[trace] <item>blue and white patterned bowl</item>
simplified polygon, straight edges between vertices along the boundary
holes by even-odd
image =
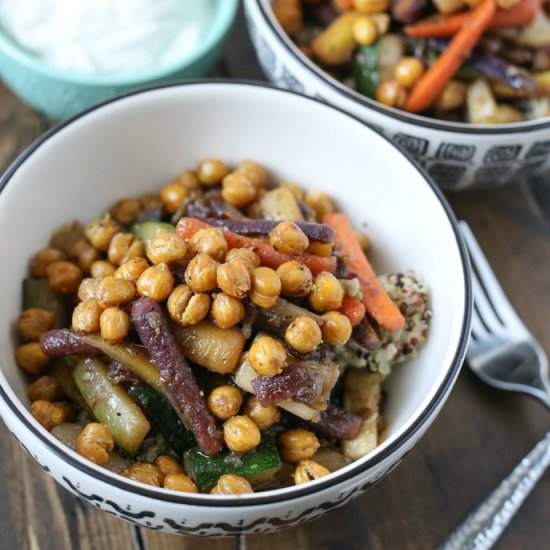
[[[352,113],[380,131],[413,156],[443,189],[458,190],[475,187],[490,187],[517,181],[530,176],[550,170],[550,117],[533,121],[501,125],[474,125],[448,122],[411,114],[385,106],[358,93],[330,76],[304,55],[295,45],[276,21],[271,8],[272,0],[244,0],[248,29],[262,68],[268,79],[277,86],[297,91],[322,100]]]
[[[425,174],[391,143],[357,119],[333,107],[299,95],[261,85],[210,81],[185,83],[136,92],[91,109],[58,126],[39,139],[18,158],[0,180],[0,235],[0,254],[4,261],[0,291],[0,415],[23,448],[61,485],[102,510],[144,526],[172,532],[206,535],[262,532],[311,520],[359,495],[394,468],[434,420],[452,388],[463,360],[469,329],[471,298],[467,258],[452,214],[440,192]],[[427,343],[417,358],[398,368],[385,385],[388,397],[383,414],[389,423],[384,442],[369,455],[326,477],[301,486],[238,497],[185,494],[143,485],[98,467],[60,443],[30,415],[26,388],[27,381],[14,362],[17,341],[13,325],[21,309],[20,286],[30,257],[47,243],[48,236],[59,224],[76,218],[86,222],[99,216],[118,198],[152,192],[179,173],[208,157],[221,158],[233,165],[246,158],[263,162],[275,180],[297,181],[306,188],[320,188],[334,196],[356,226],[368,224],[368,234],[373,243],[373,262],[378,272],[414,268],[430,282],[434,318]]]

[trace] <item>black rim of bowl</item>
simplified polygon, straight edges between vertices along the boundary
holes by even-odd
[[[278,93],[294,95],[320,104],[325,108],[335,110],[359,123],[380,136],[408,160],[414,169],[418,171],[439,200],[453,231],[463,267],[465,300],[464,319],[456,351],[446,376],[436,391],[433,398],[410,427],[378,455],[346,472],[335,472],[323,480],[311,485],[296,486],[292,492],[280,494],[276,492],[257,493],[251,497],[242,496],[235,500],[194,498],[190,496],[176,495],[160,490],[153,490],[144,485],[132,485],[119,475],[95,470],[83,461],[79,461],[65,451],[62,444],[54,445],[21,413],[22,403],[17,404],[8,397],[3,386],[0,385],[0,397],[20,423],[60,458],[83,473],[120,489],[160,501],[206,507],[235,507],[265,505],[283,501],[288,501],[316,493],[357,476],[383,461],[416,434],[437,409],[450,390],[460,370],[465,354],[468,340],[472,307],[472,295],[468,255],[455,216],[442,193],[423,168],[416,163],[410,155],[395,147],[388,138],[370,127],[362,120],[340,109],[313,98],[308,98],[295,92],[280,89],[265,83],[245,80],[229,79],[200,79],[181,82],[168,83],[132,91],[104,101],[81,112],[51,128],[24,150],[8,168],[0,180],[0,193],[6,188],[14,174],[29,157],[35,151],[51,137],[75,121],[104,106],[121,100],[125,98],[166,88],[176,87],[229,85],[265,88]]]
[[[550,129],[550,116],[538,121],[534,121],[487,126],[478,126],[466,123],[455,123],[413,114],[393,108],[387,107],[370,98],[362,95],[329,76],[326,72],[302,54],[294,44],[289,36],[275,23],[273,14],[266,11],[266,0],[253,0],[257,5],[264,20],[270,29],[291,56],[300,62],[301,66],[323,83],[342,96],[376,112],[412,125],[450,133],[483,134],[505,134],[524,133],[544,129]]]

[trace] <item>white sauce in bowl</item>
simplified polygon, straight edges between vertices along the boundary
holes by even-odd
[[[205,33],[215,11],[215,0],[0,0],[0,26],[11,38],[38,58],[56,68],[84,74],[129,74],[170,65],[195,48]]]

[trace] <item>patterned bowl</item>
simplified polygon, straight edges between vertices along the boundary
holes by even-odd
[[[344,109],[365,121],[388,137],[417,160],[444,190],[457,190],[475,187],[490,187],[520,180],[535,174],[550,170],[550,117],[533,121],[501,125],[472,125],[464,123],[453,123],[411,114],[385,106],[358,93],[330,76],[302,53],[278,24],[271,9],[271,0],[244,0],[248,29],[262,68],[268,79],[278,86],[303,93]]]
[[[80,74],[65,70],[61,70],[44,63],[17,44],[0,28],[0,78],[18,96],[33,107],[56,119],[66,118],[91,105],[136,88],[187,78],[196,78],[206,75],[221,54],[226,38],[235,18],[238,6],[238,0],[215,0],[215,12],[208,29],[195,49],[182,52],[177,62],[167,66],[124,75],[110,74],[99,75],[93,74]]]
[[[0,234],[11,236],[1,240],[0,251],[4,261],[0,300],[4,312],[0,319],[0,415],[23,448],[63,486],[102,510],[144,526],[172,532],[206,535],[264,532],[312,519],[358,496],[394,468],[432,423],[450,392],[462,362],[468,337],[471,297],[467,259],[455,221],[446,202],[431,180],[401,151],[358,119],[326,104],[293,93],[261,85],[208,81],[184,83],[135,92],[95,107],[52,129],[22,154],[0,179]],[[59,224],[76,218],[86,222],[102,214],[117,198],[150,192],[205,157],[219,157],[232,164],[249,157],[263,163],[277,180],[297,181],[307,188],[321,188],[333,195],[357,226],[368,223],[367,232],[373,243],[372,260],[378,272],[414,268],[430,282],[434,317],[428,340],[418,357],[396,370],[385,384],[388,397],[384,411],[388,426],[383,443],[369,455],[330,475],[304,485],[239,497],[186,494],[142,485],[98,467],[60,443],[31,416],[26,391],[27,381],[14,362],[15,339],[14,322],[21,308],[19,288],[30,258]]]

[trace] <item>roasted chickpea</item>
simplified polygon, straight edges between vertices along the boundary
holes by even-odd
[[[323,315],[324,323],[321,328],[323,340],[327,343],[338,346],[341,346],[347,343],[351,336],[352,332],[352,328],[351,323],[348,317],[336,311],[329,311]]]
[[[395,78],[398,83],[405,88],[412,88],[420,78],[424,71],[424,65],[420,60],[414,57],[405,57],[400,60],[395,69]]]
[[[48,282],[49,287],[55,292],[66,294],[71,294],[77,291],[82,280],[82,270],[71,262],[62,260],[49,264],[47,268]]]
[[[232,248],[226,253],[225,258],[225,262],[228,263],[236,259],[240,259],[244,261],[250,271],[257,267],[261,265],[260,259],[256,253],[252,250],[247,248]]]
[[[308,254],[312,254],[324,257],[329,257],[332,253],[332,243],[325,243],[318,241],[310,241],[308,248],[304,252]]]
[[[143,210],[161,210],[163,207],[163,203],[159,195],[149,193],[141,196],[140,200],[141,206]]]
[[[266,170],[263,166],[258,163],[249,160],[245,160],[240,163],[238,167],[237,171],[244,173],[247,177],[252,183],[256,189],[262,189],[268,186],[269,179],[268,174]]]
[[[402,108],[404,105],[407,97],[407,93],[405,88],[395,80],[389,80],[378,85],[376,91],[376,98],[378,102],[391,107]]]
[[[457,109],[464,106],[466,102],[467,90],[467,85],[463,82],[456,80],[450,80],[445,86],[436,101],[434,105],[437,108],[446,111]]]
[[[121,473],[122,475],[130,479],[146,484],[158,487],[161,487],[163,480],[163,474],[155,465],[144,463],[135,463]]]
[[[147,259],[143,257],[133,257],[123,264],[116,270],[114,274],[115,278],[124,279],[136,284],[139,277],[149,266]]]
[[[185,256],[186,250],[186,246],[184,242],[176,233],[164,232],[159,231],[152,239],[147,240],[146,246],[147,256],[151,262],[155,265],[162,263],[171,263],[180,260]]]
[[[316,462],[310,459],[300,460],[297,465],[293,477],[296,485],[306,483],[325,476],[331,472],[328,469]]]
[[[257,397],[253,396],[248,398],[242,413],[250,417],[258,427],[260,431],[265,431],[280,421],[281,414],[279,408],[275,405],[265,407],[261,405]]]
[[[38,340],[41,334],[49,330],[52,326],[54,322],[54,316],[50,311],[39,308],[30,308],[25,310],[19,315],[17,323],[17,328],[20,335],[23,338],[31,341]]]
[[[99,281],[108,276],[114,275],[116,268],[112,263],[102,260],[98,260],[93,262],[90,269],[90,273],[93,278]]]
[[[210,255],[203,253],[199,253],[191,259],[185,272],[185,279],[186,283],[193,292],[211,292],[217,288],[217,272],[218,264]]]
[[[70,251],[70,256],[82,271],[86,273],[90,272],[92,264],[100,258],[100,252],[85,239],[80,239],[73,244]]]
[[[79,454],[98,465],[105,464],[109,458],[109,454],[114,448],[115,443],[109,427],[101,423],[93,422],[87,424],[83,429],[77,438],[76,443],[76,449]]]
[[[134,257],[143,257],[145,254],[145,248],[142,242],[131,233],[117,233],[112,239],[108,248],[108,257],[109,261],[116,265],[120,266]]]
[[[253,421],[248,416],[234,416],[224,423],[224,439],[226,444],[229,449],[235,452],[248,452],[256,448],[260,442],[261,436],[259,429]]]
[[[174,284],[174,277],[165,263],[147,268],[139,277],[137,283],[137,291],[140,296],[148,296],[159,302],[166,300],[172,291]]]
[[[189,195],[190,189],[183,184],[178,178],[166,185],[161,189],[160,196],[165,211],[169,213],[175,213],[181,204]]]
[[[46,248],[37,252],[31,261],[30,268],[32,276],[38,278],[45,278],[47,275],[47,267],[52,263],[58,261],[65,260],[66,258],[63,252],[54,248]]]
[[[211,490],[211,494],[216,495],[232,495],[249,494],[253,493],[252,487],[246,479],[240,476],[233,474],[224,474],[219,478],[215,487]]]
[[[313,285],[312,273],[307,266],[295,260],[282,263],[277,269],[276,273],[281,282],[281,292],[282,296],[297,297],[307,296],[311,290]]]
[[[320,327],[311,317],[302,316],[295,319],[287,328],[285,334],[285,340],[292,348],[301,353],[306,353],[314,351],[320,343],[322,339],[322,335]]]
[[[230,262],[219,265],[217,269],[217,284],[224,293],[239,299],[244,298],[251,288],[251,276],[246,263],[242,260],[238,258]]]
[[[294,222],[281,222],[272,230],[269,237],[271,245],[278,251],[284,254],[290,254],[295,255],[303,253],[309,245],[309,239],[299,227]]]
[[[231,328],[241,321],[245,315],[245,309],[243,303],[238,299],[223,293],[219,293],[214,298],[211,308],[211,316],[214,323],[221,328]]]
[[[59,402],[52,402],[45,400],[36,400],[31,405],[31,414],[46,430],[50,431],[57,426],[67,421],[70,415],[71,410],[69,405],[67,403]]]
[[[120,229],[120,225],[113,220],[108,212],[103,218],[95,220],[89,223],[85,229],[85,234],[89,242],[97,249],[101,251],[107,251],[112,238]]]
[[[110,344],[116,344],[125,338],[129,331],[130,327],[130,319],[128,314],[123,310],[117,307],[109,307],[100,314],[100,328],[101,336]]]
[[[364,16],[357,19],[353,24],[352,30],[354,39],[358,44],[365,45],[370,45],[374,43],[378,36],[378,28],[372,19],[368,16]]]
[[[31,374],[37,375],[41,373],[51,360],[42,350],[38,342],[30,342],[17,348],[15,355],[16,362],[20,368]]]
[[[228,249],[228,246],[223,235],[223,232],[218,228],[211,228],[201,229],[192,236],[189,242],[189,246],[191,254],[194,255],[201,253],[205,253],[209,255],[216,261],[222,261]]]
[[[252,181],[248,178],[246,173],[237,171],[229,174],[223,178],[221,195],[224,200],[233,205],[239,208],[241,208],[252,202],[256,197],[256,189]]]
[[[112,208],[112,214],[116,221],[122,225],[130,226],[134,222],[141,209],[141,205],[138,199],[129,197],[121,199],[114,204]]]
[[[200,183],[196,173],[190,170],[186,170],[180,175],[179,180],[184,186],[190,190],[200,189]]]
[[[184,473],[182,466],[176,462],[173,458],[163,455],[159,455],[155,460],[154,464],[161,471],[163,475],[174,474],[180,474]]]
[[[283,369],[285,365],[287,357],[286,350],[282,344],[270,336],[261,336],[254,341],[250,348],[248,355],[249,362],[255,371],[261,376],[273,376],[280,373]]]
[[[313,287],[309,295],[309,303],[316,311],[323,312],[338,309],[341,307],[345,292],[341,284],[333,274],[326,272],[321,272],[316,277],[314,281]]]
[[[251,291],[249,295],[252,302],[261,307],[268,308],[274,305],[281,291],[281,282],[275,271],[270,268],[262,266],[254,269],[251,273]]]
[[[325,215],[331,213],[335,211],[335,207],[334,203],[330,197],[322,191],[318,190],[313,190],[306,193],[305,199],[305,203],[314,211],[318,220],[321,221]]]
[[[100,317],[103,310],[97,299],[92,298],[81,302],[75,307],[72,316],[72,329],[78,332],[92,333],[100,330]]]
[[[207,404],[210,411],[217,419],[224,421],[238,414],[238,413],[243,401],[242,395],[237,387],[226,385],[215,388],[209,395],[207,400]]]
[[[171,490],[194,493],[198,493],[198,489],[194,482],[186,475],[183,473],[177,473],[173,474],[169,474],[165,475],[163,482],[163,488]]]
[[[291,191],[292,195],[294,196],[296,200],[300,201],[304,201],[305,194],[304,191],[297,183],[293,182],[284,182],[279,185],[279,187],[281,187],[286,188]]]
[[[281,456],[286,460],[290,462],[297,462],[301,460],[311,458],[316,452],[320,445],[318,438],[313,432],[302,429],[292,429],[281,434],[280,441],[283,446]]]
[[[182,284],[175,287],[169,297],[167,303],[167,308],[170,315],[173,320],[180,325],[184,326],[193,325],[199,322],[205,318],[209,311],[211,302],[210,296],[205,293],[194,294],[187,285]]]
[[[227,165],[221,161],[216,159],[208,159],[201,162],[198,167],[197,175],[200,182],[205,185],[215,185],[221,182],[223,179],[229,172]]]
[[[96,291],[96,296],[99,303],[102,308],[106,308],[114,306],[125,305],[136,297],[136,286],[130,281],[112,276],[108,276],[101,280]]]
[[[99,281],[91,278],[84,278],[80,284],[78,290],[78,298],[81,302],[92,298],[96,298],[97,294],[97,289],[99,285]]]
[[[42,400],[53,402],[54,401],[58,401],[63,398],[64,394],[63,390],[59,382],[53,376],[42,376],[28,386],[27,390],[28,396],[31,402]]]

